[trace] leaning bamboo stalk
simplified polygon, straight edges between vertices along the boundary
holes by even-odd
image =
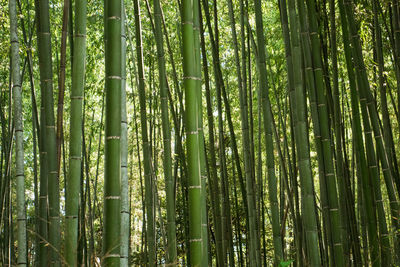
[[[20,72],[19,40],[18,37],[18,25],[16,0],[10,0],[9,3],[10,27],[11,53],[11,70],[12,84],[14,115],[13,117],[15,130],[15,162],[16,166],[15,172],[17,204],[17,233],[18,255],[17,262],[18,266],[27,266],[27,245],[26,222],[25,193],[24,150],[23,124],[22,101],[22,84]]]

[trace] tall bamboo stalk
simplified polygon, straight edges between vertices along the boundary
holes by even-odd
[[[120,266],[129,266],[129,250],[130,224],[129,226],[130,218],[129,191],[128,166],[128,123],[126,105],[127,107],[126,76],[126,35],[125,24],[126,18],[124,1],[121,0],[121,10],[122,14],[121,25],[121,149],[121,199],[121,253]]]
[[[171,266],[175,266],[177,263],[175,217],[175,201],[174,182],[172,176],[171,144],[171,139],[170,124],[168,108],[168,94],[165,65],[163,38],[162,27],[161,8],[159,0],[154,0],[154,10],[155,32],[157,51],[159,85],[161,104],[161,112],[163,144],[163,159],[164,175],[166,188],[167,210],[167,263]]]
[[[70,119],[70,147],[69,168],[66,191],[66,220],[65,239],[66,261],[69,266],[75,266],[77,262],[78,230],[78,216],[80,188],[82,155],[82,125],[83,119],[82,114],[85,71],[86,41],[86,0],[77,0],[75,4],[75,36],[74,40],[75,44],[74,55],[74,60],[72,68],[71,110]]]
[[[137,60],[139,83],[140,120],[141,124],[142,143],[145,187],[146,218],[146,229],[148,252],[148,256],[149,266],[156,266],[156,252],[155,231],[154,220],[155,216],[154,211],[153,185],[151,169],[150,143],[148,139],[148,133],[146,109],[146,97],[144,75],[143,50],[142,43],[142,35],[139,0],[134,2],[135,16],[135,24],[136,42]]]
[[[263,29],[261,0],[255,0],[254,3],[255,7],[256,19],[258,55],[257,61],[258,61],[259,80],[262,102],[262,111],[263,115],[267,157],[268,183],[269,200],[270,204],[274,247],[275,257],[275,261],[274,265],[278,265],[284,256],[283,253],[282,241],[280,229],[279,207],[277,197],[277,180],[275,175],[274,158],[274,146],[272,134],[272,114],[269,110],[270,103],[268,94],[268,90],[266,64],[265,39]]]
[[[122,20],[121,0],[112,1],[108,0],[104,1],[105,37],[105,88],[106,100],[105,115],[106,119],[105,130],[105,160],[104,193],[104,210],[103,251],[102,266],[120,266],[120,245],[121,239],[120,232],[121,188],[120,189],[121,159],[120,143],[121,135],[121,89],[122,71],[121,56],[122,52],[121,35],[121,18]]]
[[[43,162],[41,159],[41,177],[43,177],[43,185],[41,180],[41,187],[43,186],[42,195],[43,199],[48,195],[49,210],[48,215],[49,220],[48,233],[49,250],[50,254],[49,261],[52,266],[60,266],[60,228],[59,205],[59,186],[57,166],[56,147],[56,139],[54,113],[53,96],[52,65],[51,40],[49,10],[49,4],[48,0],[39,0],[36,2],[36,10],[38,18],[38,44],[41,87],[41,103],[44,107],[41,110],[41,123],[42,127],[41,134],[42,141],[41,143],[43,156]],[[42,208],[44,209],[48,202],[44,202]],[[44,231],[45,224],[41,227]],[[44,215],[44,210],[40,215]],[[46,222],[46,218],[43,218]]]
[[[375,265],[379,266],[380,262],[378,257],[379,249],[377,234],[377,229],[375,213],[373,209],[373,193],[370,184],[370,178],[368,172],[362,135],[360,114],[359,113],[359,105],[357,97],[356,84],[353,61],[352,60],[352,53],[350,45],[350,35],[348,25],[349,22],[344,9],[344,2],[339,0],[339,8],[342,27],[342,32],[344,41],[345,55],[348,75],[350,83],[352,114],[353,122],[352,126],[354,135],[354,147],[358,172],[360,176],[359,179],[362,191],[363,206],[364,210],[360,211],[366,216],[367,220],[369,251],[370,253],[371,260]]]
[[[200,169],[201,187],[201,210],[202,246],[202,259],[201,266],[208,267],[208,231],[207,196],[207,183],[206,160],[206,155],[204,135],[203,124],[203,105],[202,98],[203,100],[202,86],[200,48],[200,0],[193,0],[193,23],[194,45],[195,69],[194,71],[196,79],[197,102],[198,110],[198,119],[197,123],[198,133]]]
[[[194,2],[190,0],[184,0],[182,3],[182,26],[183,48],[182,52],[185,94],[185,118],[186,138],[188,169],[188,192],[189,216],[190,266],[200,266],[202,261],[202,240],[201,219],[202,215],[201,186],[200,160],[198,130],[198,101],[197,83],[198,77],[196,77],[195,47],[199,47],[195,42],[199,40],[194,37],[193,20]]]
[[[210,81],[208,64],[206,50],[204,33],[203,20],[200,12],[200,26],[201,46],[202,58],[203,62],[202,66],[204,74],[205,91],[206,95],[207,111],[208,130],[209,150],[209,158],[210,160],[208,165],[210,196],[212,213],[213,217],[215,237],[216,257],[216,261],[220,266],[222,263],[222,238],[220,218],[221,209],[220,205],[219,190],[218,178],[216,162],[217,162],[216,151],[214,144],[215,144],[214,127],[214,118],[212,108],[212,104],[210,88]]]
[[[315,136],[320,139],[322,151],[323,165],[326,187],[327,201],[329,208],[329,230],[331,234],[328,238],[330,247],[334,254],[329,258],[336,266],[344,266],[343,245],[342,247],[341,235],[335,234],[341,232],[341,222],[339,209],[337,188],[333,160],[333,153],[331,147],[330,133],[328,113],[328,102],[326,98],[328,88],[324,81],[322,69],[323,65],[321,54],[321,48],[320,41],[318,37],[318,26],[316,17],[315,4],[315,0],[307,0],[307,6],[309,26],[309,36],[311,43],[312,63],[315,82],[315,86],[314,88],[316,97],[318,118],[318,124],[313,125],[320,128],[320,136]]]
[[[302,59],[300,41],[300,30],[298,26],[298,15],[296,13],[294,0],[289,0],[290,31],[291,43],[291,48],[293,64],[294,94],[295,99],[291,103],[291,107],[294,112],[292,114],[292,119],[294,122],[294,130],[296,145],[296,152],[300,178],[302,200],[302,218],[305,234],[305,242],[307,254],[306,264],[310,264],[313,266],[321,266],[317,228],[317,216],[314,203],[313,190],[313,175],[311,167],[309,144],[307,116],[307,109],[305,105],[305,87],[304,89],[301,73]]]

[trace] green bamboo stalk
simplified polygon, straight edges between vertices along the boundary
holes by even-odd
[[[203,125],[202,81],[201,76],[200,41],[200,0],[193,0],[193,23],[194,45],[195,67],[195,72],[197,91],[198,119],[197,123],[198,123],[199,153],[200,166],[201,184],[201,201],[202,209],[201,211],[202,215],[201,219],[202,235],[202,261],[201,266],[205,267],[208,266],[208,227],[207,204],[207,190],[206,185],[207,183],[206,161],[206,156]]]
[[[326,182],[328,204],[329,206],[329,219],[332,243],[330,243],[333,247],[333,253],[332,257],[335,266],[344,266],[344,260],[342,240],[342,236],[334,233],[339,233],[341,230],[341,221],[340,217],[342,212],[339,208],[337,189],[333,160],[333,153],[331,147],[330,133],[328,113],[328,103],[326,98],[327,90],[327,86],[324,82],[322,67],[321,48],[320,41],[318,37],[318,27],[315,8],[315,0],[307,0],[307,7],[309,23],[309,27],[311,43],[314,75],[315,79],[315,86],[318,108],[319,128],[320,126],[322,152],[323,154],[324,174]]]
[[[378,164],[374,147],[371,127],[367,115],[366,100],[361,98],[360,103],[361,108],[364,130],[364,137],[366,145],[367,161],[371,180],[371,184],[374,192],[375,207],[377,211],[377,218],[379,229],[379,234],[381,250],[381,259],[382,265],[386,266],[390,266],[391,260],[390,244],[387,225],[386,220],[381,189],[380,184],[379,175]]]
[[[343,42],[344,44],[347,69],[350,84],[351,96],[351,109],[353,121],[352,128],[354,136],[354,148],[356,157],[357,169],[359,176],[359,180],[361,184],[363,204],[364,210],[360,211],[365,214],[367,219],[368,237],[369,246],[368,249],[370,254],[371,260],[375,266],[380,266],[379,253],[379,248],[375,212],[373,209],[373,193],[370,184],[370,179],[368,171],[362,135],[361,123],[359,111],[359,106],[357,96],[356,85],[353,61],[352,60],[352,53],[350,45],[350,40],[348,22],[344,8],[344,4],[343,0],[338,2],[342,27]]]
[[[343,245],[344,261],[347,267],[350,263],[350,253],[349,236],[354,240],[354,236],[351,233],[348,227],[349,223],[348,209],[345,203],[348,203],[346,195],[345,181],[346,177],[344,171],[344,163],[342,145],[342,131],[341,127],[342,121],[342,117],[339,99],[339,90],[338,67],[336,27],[336,9],[334,0],[330,0],[329,3],[330,11],[330,15],[329,19],[331,28],[330,31],[331,56],[332,62],[332,83],[333,107],[334,127],[335,137],[336,159],[336,170],[338,186],[339,202],[342,219],[342,225],[341,223],[342,231],[341,236]]]
[[[126,105],[126,39],[125,22],[126,18],[124,1],[121,0],[121,9],[122,13],[121,26],[121,149],[121,199],[121,252],[120,266],[126,267],[129,266],[129,250],[130,224],[129,226],[130,218],[129,190],[128,169],[128,123]]]
[[[157,48],[160,96],[161,102],[161,112],[163,143],[163,160],[164,174],[166,189],[167,211],[167,263],[171,266],[175,266],[177,263],[175,215],[175,201],[174,182],[172,176],[171,144],[171,137],[169,117],[168,106],[168,94],[165,65],[162,27],[161,8],[159,0],[154,0],[154,10],[155,32],[155,36]]]
[[[249,181],[253,179],[252,176],[253,168],[251,163],[250,138],[248,112],[246,92],[247,88],[246,77],[246,54],[245,39],[244,8],[241,0],[240,6],[242,15],[241,18],[241,31],[242,55],[242,71],[241,69],[238,44],[236,30],[233,7],[233,4],[231,0],[228,1],[228,6],[230,21],[234,49],[236,68],[237,81],[239,94],[240,110],[240,117],[242,132],[243,153],[244,157],[244,164],[246,181],[249,180]],[[224,104],[226,105],[228,101]],[[226,106],[229,108],[229,105]]]
[[[321,132],[319,124],[318,108],[313,67],[309,36],[305,14],[306,14],[304,2],[297,1],[298,5],[301,34],[301,43],[303,48],[304,60],[304,72],[306,87],[309,96],[312,121],[314,126],[313,131],[315,138],[314,140],[317,154],[318,170],[320,189],[322,212],[322,218],[324,231],[318,233],[323,236],[323,243],[321,243],[324,247],[328,247],[331,254],[333,254],[333,246],[331,236],[329,213],[329,206],[327,192],[326,180],[324,166],[323,152],[321,139]],[[329,258],[328,250],[321,249],[322,265],[328,264],[329,259],[332,261],[333,257]]]
[[[302,218],[305,234],[305,242],[307,254],[306,264],[310,264],[313,266],[321,266],[321,261],[318,243],[317,220],[313,194],[313,176],[311,166],[309,147],[308,127],[307,118],[307,110],[305,104],[305,92],[303,85],[301,74],[302,58],[299,34],[300,30],[298,26],[298,18],[295,9],[295,0],[289,0],[290,31],[292,58],[293,62],[294,98],[291,102],[291,107],[294,112],[292,114],[292,119],[294,122],[294,132],[296,144],[296,150],[300,179],[302,200]]]
[[[288,88],[287,86],[289,101],[289,114],[293,119],[294,113],[294,105],[292,104],[295,98],[294,81],[293,59],[292,55],[290,33],[289,28],[288,13],[286,0],[280,0],[279,4],[280,10],[283,37],[285,45],[286,61]],[[301,259],[301,255],[302,247],[300,226],[299,224],[301,221],[298,204],[298,192],[297,187],[295,184],[297,178],[294,175],[293,171],[293,167],[291,163],[288,145],[286,145],[286,153],[288,158],[289,166],[289,172],[291,180],[292,190],[294,191],[295,203],[296,208],[295,211],[295,218],[293,222],[295,231],[294,237],[295,239],[296,251],[301,252],[296,254],[296,263],[300,265]],[[291,135],[293,137],[293,131]]]
[[[105,83],[106,103],[105,114],[106,118],[105,131],[105,161],[104,194],[104,215],[103,238],[103,253],[102,266],[120,266],[120,245],[121,241],[120,230],[121,190],[120,186],[121,172],[121,153],[120,149],[121,129],[121,89],[122,71],[121,56],[122,52],[121,35],[121,18],[122,20],[121,0],[113,1],[106,0],[104,3],[105,33]]]
[[[225,142],[224,125],[222,102],[222,93],[224,86],[224,82],[222,76],[220,65],[219,48],[219,33],[217,9],[217,4],[215,0],[213,1],[214,7],[213,6],[214,29],[214,35],[209,37],[213,38],[212,39],[213,63],[215,71],[214,72],[214,76],[216,83],[216,93],[218,117],[218,142],[220,174],[221,185],[219,192],[219,198],[221,206],[220,219],[219,221],[221,230],[221,239],[222,261],[223,266],[227,266],[227,250],[226,213],[225,209],[226,207],[224,202],[225,198],[224,180],[227,179],[226,172]],[[231,120],[229,110],[229,103],[225,108],[228,120]],[[208,29],[212,32],[211,28]]]
[[[56,138],[54,116],[52,70],[51,35],[50,31],[49,4],[48,0],[39,0],[36,2],[36,8],[38,19],[38,47],[41,87],[41,98],[43,106],[41,110],[41,122],[42,128],[41,133],[42,145],[41,153],[44,153],[43,161],[41,160],[41,182],[41,186],[48,188],[42,191],[41,196],[43,199],[41,216],[44,215],[44,210],[47,203],[44,198],[48,196],[49,209],[48,214],[49,221],[48,232],[48,240],[44,239],[44,243],[49,242],[49,263],[54,267],[60,266],[60,228],[59,205],[59,185],[57,168],[56,145]],[[41,228],[44,235],[45,233],[46,223]],[[41,250],[46,250],[46,247]],[[47,215],[44,219],[46,221]]]
[[[360,245],[356,226],[354,228],[355,218],[354,204],[349,177],[345,169],[345,151],[343,151],[342,141],[344,137],[342,133],[343,122],[339,99],[340,95],[339,91],[338,72],[339,74],[338,65],[338,57],[336,31],[336,8],[334,0],[330,0],[330,4],[331,12],[330,16],[331,32],[331,41],[332,59],[333,85],[334,123],[336,143],[336,159],[337,177],[339,188],[340,208],[343,213],[342,216],[343,220],[342,227],[343,228],[342,235],[342,240],[344,248],[346,266],[348,266],[350,259],[350,249],[354,250],[353,251],[354,260],[358,265],[362,264]],[[347,240],[350,234],[350,244]]]
[[[68,266],[76,266],[77,262],[78,234],[78,216],[80,188],[82,155],[82,125],[83,119],[82,114],[85,71],[86,41],[86,0],[78,0],[75,4],[75,18],[74,59],[72,69],[71,107],[70,120],[70,141],[69,170],[66,185],[66,210],[65,249],[66,261]]]
[[[60,173],[61,161],[61,145],[63,137],[63,123],[64,117],[63,119],[64,101],[65,88],[66,64],[66,51],[67,43],[68,27],[70,7],[70,0],[64,0],[63,12],[62,25],[61,44],[60,51],[60,60],[58,78],[58,92],[57,117],[56,139],[57,151],[57,169]]]
[[[224,127],[222,104],[221,87],[222,86],[218,85],[216,87],[217,100],[218,120],[218,135],[219,143],[218,141],[219,155],[220,176],[221,184],[221,189],[219,192],[219,198],[221,202],[221,210],[220,219],[219,223],[221,224],[222,246],[222,250],[223,266],[227,265],[226,236],[226,219],[225,215],[224,196],[224,190],[223,181],[227,178],[225,174],[226,173],[225,168],[225,164],[226,158],[225,160]],[[220,84],[220,81],[216,82]]]
[[[25,192],[24,156],[23,117],[22,111],[23,107],[22,102],[22,84],[20,72],[19,40],[18,37],[18,25],[16,0],[10,0],[9,3],[10,29],[11,51],[11,66],[12,88],[13,96],[15,137],[15,176],[16,184],[17,206],[17,249],[18,253],[17,258],[17,266],[27,266],[27,246],[26,223]]]
[[[153,183],[151,169],[150,143],[148,137],[148,131],[146,115],[146,97],[144,77],[143,49],[142,44],[142,35],[139,0],[134,2],[135,16],[135,28],[136,38],[137,64],[139,87],[140,116],[141,126],[143,153],[143,159],[145,186],[146,220],[146,229],[148,253],[148,261],[150,267],[156,265],[156,243],[155,239],[154,212]]]
[[[264,127],[266,144],[267,160],[269,201],[271,206],[271,215],[273,234],[274,249],[275,255],[274,265],[277,266],[284,257],[282,246],[282,239],[280,229],[279,207],[277,197],[277,180],[275,175],[274,158],[274,146],[272,134],[272,114],[268,109],[270,103],[268,94],[267,73],[266,69],[265,40],[263,29],[261,0],[255,0],[254,2],[255,8],[257,37],[258,55],[257,60],[259,69],[259,80],[262,102],[262,110],[264,121]]]
[[[42,102],[40,109],[41,109],[40,116],[40,125],[39,146],[40,173],[39,198],[39,237],[40,239],[38,255],[39,253],[39,259],[38,263],[44,265],[42,266],[47,266],[48,262],[48,229],[47,225],[48,215],[48,193],[47,184],[48,180],[47,173],[47,155],[44,144],[45,140],[45,136],[44,132],[45,128],[44,115],[44,103]]]
[[[182,52],[185,94],[185,119],[187,156],[188,166],[188,192],[189,214],[190,265],[193,267],[201,266],[202,260],[202,239],[201,220],[202,214],[201,191],[200,162],[199,155],[198,120],[198,90],[196,73],[195,58],[195,48],[199,45],[194,43],[199,41],[194,37],[193,20],[194,3],[190,0],[184,0],[182,3],[182,26],[183,48]]]
[[[205,89],[208,125],[209,152],[209,156],[210,160],[208,164],[209,174],[209,182],[211,205],[212,212],[214,224],[216,253],[216,261],[219,265],[223,264],[222,261],[222,238],[220,218],[221,209],[220,204],[218,179],[217,168],[216,164],[217,160],[215,148],[214,123],[214,117],[212,109],[211,95],[210,88],[210,81],[207,57],[206,52],[204,32],[202,15],[200,11],[200,26],[201,48],[203,64],[202,65],[204,76]]]

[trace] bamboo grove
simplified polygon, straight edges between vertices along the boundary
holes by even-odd
[[[172,1],[150,0],[0,0],[0,266],[219,266],[313,266],[400,266],[400,9],[399,0],[182,0]]]

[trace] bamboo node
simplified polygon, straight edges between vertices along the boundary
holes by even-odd
[[[108,136],[107,135],[106,140],[114,140],[112,139],[119,140],[120,138],[120,136]]]
[[[202,241],[201,237],[200,239],[190,239],[189,242],[202,242]]]
[[[201,81],[201,78],[193,76],[183,76],[184,81],[186,79],[196,80]]]
[[[120,196],[106,196],[105,199],[107,200],[111,199],[115,200],[119,200],[120,198]]]
[[[113,19],[118,20],[122,19],[118,16],[111,16],[106,19],[115,20]]]
[[[201,189],[201,185],[194,185],[192,186],[187,187],[190,189]]]
[[[191,21],[184,21],[183,20],[182,25],[190,24],[188,25],[193,25],[193,22]]]
[[[114,79],[121,80],[122,79],[121,76],[107,76],[108,79]]]

